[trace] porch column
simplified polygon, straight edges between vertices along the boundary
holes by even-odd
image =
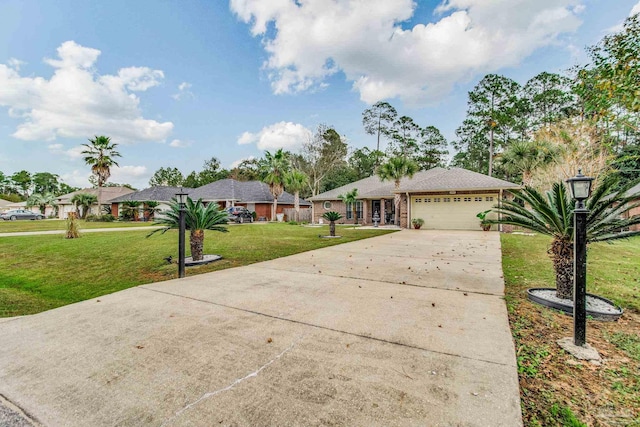
[[[386,215],[385,200],[386,199],[382,198],[380,200],[380,211],[379,213],[380,217],[380,221],[381,225],[385,225],[386,223]]]

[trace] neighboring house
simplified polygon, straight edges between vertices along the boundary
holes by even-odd
[[[409,228],[413,218],[422,218],[425,222],[423,229],[463,229],[476,230],[480,229],[477,213],[490,209],[502,200],[504,190],[519,188],[519,185],[460,168],[435,168],[417,173],[411,178],[402,178],[398,192],[401,196],[399,217],[401,228]],[[342,214],[344,223],[354,223],[351,206],[346,206],[338,197],[354,189],[358,190],[358,200],[356,204],[358,223],[373,225],[373,216],[377,211],[381,219],[381,224],[394,224],[396,217],[394,198],[396,193],[394,181],[381,181],[377,175],[319,194],[310,198],[313,204],[313,221],[318,222],[326,211],[336,211]]]
[[[635,216],[640,215],[640,206],[631,209],[625,214],[625,218],[629,218]],[[640,194],[640,184],[638,184],[633,187],[627,191],[626,195]],[[633,231],[637,231],[640,230],[640,225],[636,225],[629,228]],[[633,202],[635,203],[640,203],[640,197]]]
[[[98,188],[87,188],[63,195],[57,197],[58,206],[58,217],[65,220],[70,212],[76,212],[76,207],[71,203],[71,199],[77,194],[82,193],[95,195],[103,206],[108,205],[110,200],[120,196],[134,192],[132,189],[125,187],[102,187]],[[97,202],[90,209],[90,214],[99,215]]]
[[[13,209],[11,206],[12,206],[13,202],[7,200],[1,199],[0,200],[0,212],[4,212]]]
[[[250,181],[244,182],[231,179],[222,179],[195,189],[189,196],[195,200],[200,198],[206,202],[217,202],[221,207],[240,206],[244,206],[250,211],[255,211],[258,218],[263,218],[271,221],[271,210],[273,203],[273,197],[270,192],[268,184],[258,181]],[[283,213],[285,209],[294,208],[294,196],[287,192],[283,192],[278,199],[277,213]],[[308,209],[312,204],[302,199],[300,199],[300,209]]]
[[[169,210],[169,204],[178,192],[184,192],[188,194],[193,192],[194,190],[190,188],[163,186],[155,186],[139,191],[129,193],[115,198],[108,201],[111,206],[111,213],[117,217],[122,210],[122,203],[128,201],[136,201],[141,203],[140,208],[139,218],[150,219],[144,214],[146,206],[144,202],[153,201],[160,203],[157,207],[161,211],[155,216],[160,216],[162,211]]]

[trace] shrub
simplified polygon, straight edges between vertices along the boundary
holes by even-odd
[[[91,214],[84,219],[88,222],[112,222],[116,220],[116,217],[111,214],[107,214],[101,215],[100,216]]]

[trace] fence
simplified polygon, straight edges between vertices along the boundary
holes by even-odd
[[[299,217],[298,222],[311,222],[311,208],[300,208],[299,213]],[[285,219],[288,221],[292,221],[296,220],[296,213],[294,208],[284,208]]]

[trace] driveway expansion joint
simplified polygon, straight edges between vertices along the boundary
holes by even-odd
[[[438,351],[418,346],[357,333],[342,330],[314,324],[293,319],[290,319],[252,310],[214,302],[197,298],[149,288],[143,285],[138,287],[148,291],[154,292],[195,301],[224,308],[265,317],[277,320],[301,325],[332,332],[356,337],[386,344],[428,352],[429,353],[442,355],[499,366],[510,367],[515,367],[515,365],[479,358],[470,357],[443,351]]]

